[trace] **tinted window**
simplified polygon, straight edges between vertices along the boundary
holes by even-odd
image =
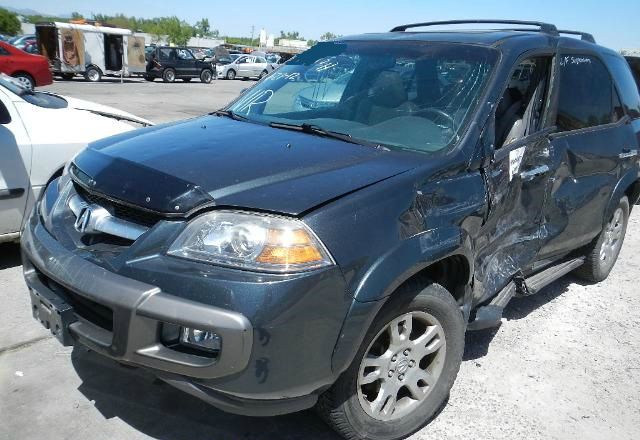
[[[615,91],[611,77],[603,63],[597,58],[587,55],[572,55],[568,54],[560,56],[560,87],[558,103],[557,124],[559,131],[568,131],[601,125],[615,122],[619,117],[619,109],[614,109],[614,99]]]
[[[640,90],[640,57],[628,57],[627,60],[631,69],[634,78],[639,90]]]
[[[614,55],[607,55],[605,59],[612,74],[623,105],[628,115],[633,118],[640,118],[640,96],[638,92],[638,86],[635,81],[632,73],[627,62],[624,58]]]
[[[0,47],[0,55],[9,55],[9,52],[5,49],[2,47]]]
[[[178,52],[178,57],[183,60],[192,60],[195,58],[194,57],[190,51],[185,49],[180,49]]]

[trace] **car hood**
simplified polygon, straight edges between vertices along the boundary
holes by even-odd
[[[140,129],[95,142],[75,158],[71,173],[86,187],[107,196],[154,211],[170,215],[188,215],[206,205],[244,208],[298,215],[321,204],[406,171],[415,166],[415,155],[382,150],[292,131],[277,129],[260,124],[237,121],[218,116],[206,116],[188,121]]]
[[[108,106],[71,97],[58,95],[59,96],[67,101],[69,108],[88,111],[105,117],[132,122],[138,123],[144,126],[154,125],[153,123],[145,119],[139,117],[127,112]]]

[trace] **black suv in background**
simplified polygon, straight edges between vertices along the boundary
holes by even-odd
[[[187,82],[194,78],[198,78],[204,83],[209,83],[214,79],[215,67],[211,61],[206,61],[198,59],[194,56],[190,49],[182,47],[156,46],[147,50],[145,56],[147,63],[146,71],[144,78],[149,81],[153,81],[157,78],[161,78],[165,82],[174,82],[177,78]]]
[[[621,250],[631,210],[639,195],[640,96],[624,57],[595,43],[591,35],[536,22],[490,21],[510,27],[504,30],[419,32],[435,24],[486,23],[455,21],[398,26],[388,33],[360,35],[319,43],[248,89],[226,108],[197,119],[146,128],[98,141],[75,157],[64,175],[49,185],[21,234],[24,269],[35,316],[65,344],[81,344],[116,361],[145,368],[167,383],[227,411],[245,415],[275,415],[316,407],[320,415],[345,438],[388,440],[406,437],[429,422],[446,400],[462,361],[466,331],[500,325],[503,309],[514,296],[531,295],[570,271],[593,283],[607,278]],[[300,105],[302,96],[313,96],[314,105]]]

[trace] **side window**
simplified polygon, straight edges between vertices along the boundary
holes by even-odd
[[[261,57],[257,57],[256,59],[256,63],[265,64],[267,63],[266,59]]]
[[[185,60],[192,60],[195,58],[194,57],[190,51],[185,49],[181,49],[178,51],[178,55],[180,59]]]
[[[524,60],[515,68],[505,91],[496,108],[495,119],[495,145],[499,148],[538,131],[542,128],[542,119],[546,104],[547,93],[549,85],[551,64],[552,58],[548,57],[535,57]]]
[[[0,48],[0,55],[9,55],[9,52],[5,49],[1,47]]]
[[[165,61],[169,59],[170,51],[170,49],[168,48],[163,48],[159,49],[159,56],[160,60],[165,60]]]
[[[620,103],[610,75],[604,64],[596,57],[588,55],[577,55],[565,54],[560,57],[560,79],[556,125],[560,131],[568,131],[591,127],[615,122],[622,116]]]
[[[637,61],[636,67],[638,75],[635,80],[632,71],[629,67],[633,64],[620,56],[611,54],[613,55],[605,55],[605,61],[610,70],[616,85],[616,88],[620,95],[619,97],[627,114],[633,119],[640,118],[640,95],[637,88],[640,87],[640,59],[636,59]]]

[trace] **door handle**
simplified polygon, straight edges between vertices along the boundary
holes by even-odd
[[[533,179],[538,176],[544,175],[550,171],[550,169],[548,165],[543,165],[539,166],[529,170],[523,171],[519,174],[522,180],[525,181],[529,181]]]
[[[622,152],[617,156],[621,159],[622,159],[634,157],[638,155],[638,151],[637,149],[627,148],[623,148]]]

